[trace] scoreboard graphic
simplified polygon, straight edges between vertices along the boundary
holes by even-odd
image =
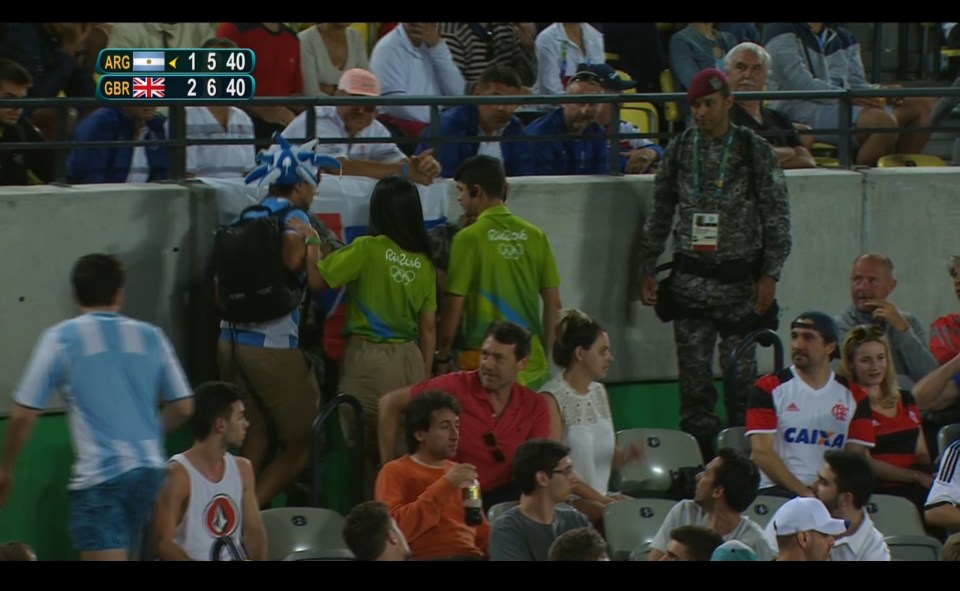
[[[106,101],[141,99],[157,102],[185,102],[240,101],[252,99],[255,95],[255,80],[250,74],[255,66],[255,53],[251,50],[242,48],[162,49],[131,50],[114,48],[101,50],[97,60],[97,72],[101,74],[97,88],[97,98]]]

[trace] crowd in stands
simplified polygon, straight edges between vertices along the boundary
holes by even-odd
[[[515,105],[461,105],[442,110],[436,130],[428,106],[189,106],[187,138],[249,140],[246,144],[187,147],[188,176],[259,180],[269,192],[260,209],[245,210],[240,221],[278,216],[279,256],[285,271],[315,292],[344,288],[347,344],[334,388],[359,400],[361,416],[344,406],[339,418],[347,444],[363,449],[364,500],[347,515],[342,537],[360,560],[607,560],[606,509],[631,498],[617,490],[614,472],[648,453],[645,445],[618,446],[605,378],[614,360],[609,333],[582,310],[561,310],[561,278],[548,232],[509,211],[509,176],[656,173],[656,203],[641,246],[642,300],[656,306],[668,295],[653,277],[656,261],[673,229],[679,309],[707,311],[675,318],[684,430],[696,434],[704,454],[692,495],[675,504],[648,546],[634,549],[633,560],[891,560],[891,551],[866,509],[873,493],[909,498],[930,534],[943,541],[960,527],[960,440],[940,451],[933,440],[940,427],[960,421],[960,323],[955,313],[935,320],[928,340],[923,323],[890,300],[897,283],[893,262],[881,253],[860,254],[851,264],[851,306],[835,315],[811,309],[790,319],[790,367],[758,378],[754,359],[735,369],[748,378],[742,408],[728,420],[744,428],[751,454],[712,444],[721,426],[698,407],[716,408],[712,352],[738,346],[745,317],[756,326],[777,313],[776,284],[792,246],[784,169],[814,167],[811,139],[836,141],[838,104],[815,99],[765,102],[736,97],[746,91],[869,88],[856,39],[842,25],[787,22],[766,26],[763,42],[752,23],[691,23],[668,39],[666,61],[689,102],[689,128],[667,145],[646,138],[626,138],[611,163],[610,132],[638,133],[605,103],[550,104],[525,113]],[[62,383],[75,395],[67,404],[80,432],[71,534],[81,558],[127,558],[132,532],[152,519],[153,548],[160,559],[265,558],[269,541],[259,511],[295,488],[307,465],[310,430],[326,395],[300,344],[303,309],[298,305],[268,318],[222,318],[216,352],[221,381],[191,389],[162,330],[122,316],[124,269],[114,256],[90,255],[79,260],[71,278],[81,315],[46,331],[17,392],[0,467],[0,507],[9,499],[15,462],[35,419]],[[606,63],[603,24],[579,23],[397,23],[371,47],[348,23],[313,23],[298,30],[284,23],[140,23],[5,25],[0,43],[0,97],[92,96],[92,47],[248,47],[256,52],[257,96],[332,97],[603,95],[652,88],[636,54],[652,44],[620,39],[627,73]],[[956,103],[906,98],[856,101],[857,163],[873,166],[886,153],[923,151],[930,132],[889,130],[925,126]],[[66,162],[70,183],[150,182],[171,178],[169,148],[148,146],[75,147]],[[338,245],[309,211],[324,173],[374,178],[367,235]],[[167,117],[155,106],[102,108],[72,115],[75,141],[162,140],[171,136]],[[418,187],[443,178],[454,184],[464,213],[460,223],[426,231]],[[51,158],[44,151],[0,151],[0,178],[5,185],[52,182]],[[116,478],[141,504],[100,533],[90,511]],[[3,142],[42,141],[42,113],[0,108]],[[188,421],[196,441],[185,453],[161,458],[159,434]],[[760,494],[788,498],[764,529],[743,512]],[[94,385],[104,376],[137,394],[137,407],[110,407]],[[118,427],[124,409],[136,415],[150,449],[128,452],[139,435]],[[29,546],[0,544],[0,557],[35,558]],[[93,435],[83,421],[93,413],[111,419]],[[735,230],[742,244],[718,240],[720,221]],[[707,212],[682,207],[690,198],[718,204]],[[491,522],[488,510],[503,503],[516,503]],[[677,203],[691,228],[673,226]],[[96,454],[108,454],[107,468],[91,468]],[[949,268],[959,298],[960,263]],[[133,385],[121,378],[146,363]],[[955,537],[944,546],[944,556],[956,555]]]

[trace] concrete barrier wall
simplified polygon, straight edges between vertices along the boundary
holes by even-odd
[[[0,341],[0,386],[6,394],[14,391],[35,342],[44,328],[77,313],[69,292],[69,270],[78,256],[96,251],[117,253],[129,269],[125,313],[165,328],[193,379],[208,375],[213,352],[200,350],[198,334],[211,319],[199,289],[218,217],[214,192],[197,182],[183,185],[170,184],[0,188],[0,252],[4,253],[0,297],[6,306]],[[849,302],[848,278],[852,259],[863,250],[880,250],[894,258],[900,283],[892,299],[927,325],[936,317],[958,308],[945,268],[947,256],[960,252],[954,238],[960,219],[960,168],[936,169],[891,169],[860,172],[820,170],[786,172],[791,199],[793,248],[777,292],[782,309],[781,337],[787,339],[789,319],[807,308],[838,314]],[[653,177],[540,177],[512,179],[508,207],[545,230],[553,243],[563,281],[561,291],[564,306],[582,308],[609,328],[616,358],[609,380],[619,382],[676,379],[672,325],[665,325],[636,300],[635,244],[653,199]],[[450,216],[460,213],[453,182],[449,182]],[[760,367],[772,368],[770,356],[764,350]],[[9,409],[8,395],[0,398],[0,414]]]

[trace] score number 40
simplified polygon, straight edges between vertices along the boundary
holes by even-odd
[[[230,78],[227,83],[225,90],[226,95],[234,97],[241,97],[246,95],[246,80],[243,78]],[[206,96],[215,98],[218,94],[217,89],[217,78],[208,78],[206,82]],[[187,96],[192,98],[198,96],[197,91],[197,80],[191,77],[188,81],[188,92]]]

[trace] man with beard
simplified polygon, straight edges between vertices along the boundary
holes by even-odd
[[[517,105],[499,104],[481,104],[477,105],[461,105],[444,110],[441,115],[439,134],[431,126],[423,131],[417,155],[429,149],[431,136],[470,138],[471,141],[439,144],[435,151],[442,168],[441,176],[452,179],[458,168],[467,158],[479,154],[486,154],[502,161],[507,177],[532,175],[533,170],[529,144],[525,141],[479,141],[478,136],[500,137],[525,136],[522,121],[512,114],[517,110]],[[517,72],[510,66],[494,64],[485,69],[481,74],[473,91],[476,96],[513,95],[527,94]]]
[[[801,313],[791,324],[791,350],[793,365],[775,374],[770,374],[759,379],[750,398],[746,418],[746,434],[750,439],[753,460],[761,470],[760,494],[789,497],[798,496],[814,496],[814,485],[826,449],[840,449],[865,454],[875,443],[869,395],[862,387],[834,374],[829,361],[837,355],[838,341],[836,325],[828,315],[817,311]]]
[[[846,532],[838,535],[830,553],[830,561],[891,561],[891,555],[882,533],[878,531],[864,508],[873,492],[876,480],[868,458],[864,454],[835,450],[824,452],[824,462],[812,487],[816,498],[820,500],[834,518],[842,520],[847,524]],[[777,538],[772,525],[778,519],[776,514],[768,525],[765,534],[772,543]]]
[[[471,463],[455,463],[459,441],[461,404],[446,392],[428,391],[412,400],[404,415],[406,438],[409,454],[386,463],[377,476],[375,498],[389,507],[392,516],[407,539],[414,559],[482,560],[486,556],[490,527],[481,510],[476,511],[477,522],[471,523],[465,517],[464,490],[477,482],[477,468]]]
[[[746,100],[738,99],[735,94],[735,102],[730,112],[731,120],[734,124],[750,128],[767,139],[773,147],[782,169],[814,168],[816,164],[807,146],[804,145],[789,116],[782,112],[764,107],[761,100]],[[745,42],[737,45],[728,52],[724,60],[727,75],[734,92],[752,92],[766,90],[767,78],[770,68],[770,56],[762,46],[750,42]]]
[[[837,537],[845,532],[846,523],[839,519],[832,518],[825,506],[818,499],[797,497],[787,502],[780,508],[772,521],[779,551],[776,561],[829,561],[831,549]]]
[[[579,134],[582,138],[538,141],[532,143],[535,175],[562,175],[605,174],[609,173],[609,151],[606,139],[606,132],[597,120],[600,111],[598,103],[566,103],[528,124],[526,131],[529,136]],[[604,94],[603,80],[594,71],[578,71],[570,80],[565,91],[567,95],[590,94]]]

